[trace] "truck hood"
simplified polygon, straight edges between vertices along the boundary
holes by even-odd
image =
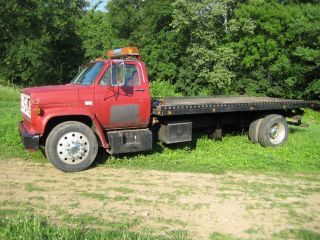
[[[31,96],[31,102],[34,103],[42,105],[53,104],[59,104],[68,105],[76,103],[79,101],[79,86],[77,85],[71,84],[66,84],[68,85],[45,86],[26,88],[21,90],[22,93],[25,93]]]

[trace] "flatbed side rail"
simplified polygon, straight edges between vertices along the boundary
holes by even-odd
[[[170,97],[170,101],[164,101],[160,99],[154,99],[152,102],[152,114],[160,116],[180,115],[203,114],[211,113],[234,112],[255,111],[278,110],[286,110],[303,108],[307,108],[320,109],[320,102],[315,100],[294,100],[270,99],[269,101],[245,102],[223,103],[207,103],[193,104],[191,100],[195,98],[189,98],[190,103],[186,104],[179,104],[179,99],[177,98],[178,102],[172,104],[171,101],[175,99]]]

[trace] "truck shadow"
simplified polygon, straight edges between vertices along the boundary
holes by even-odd
[[[290,126],[289,124],[289,134],[293,133],[302,132],[308,131],[307,130],[308,127],[304,127]]]
[[[157,153],[162,153],[164,150],[164,148],[176,149],[181,148],[186,148],[194,149],[196,144],[196,140],[191,141],[193,142],[175,144],[173,145],[168,145],[158,142],[153,142],[153,149],[149,151],[143,152],[129,153],[117,154],[113,155],[116,160],[123,161],[127,160],[131,158],[132,159],[139,156],[149,157],[148,156],[153,157],[151,156]],[[107,163],[110,159],[110,154],[106,152],[103,148],[99,148],[97,157],[91,167],[94,167],[103,164]]]
[[[162,153],[164,149],[164,147],[158,142],[153,142],[153,149],[150,151],[144,152],[128,153],[116,154],[111,156],[113,156],[118,160],[120,161],[125,160],[139,156],[150,156],[156,153]],[[110,159],[110,155],[105,149],[101,148],[99,148],[97,157],[93,164],[90,166],[93,167],[93,168],[99,165],[107,163]]]
[[[188,142],[172,144],[168,145],[157,140],[157,135],[154,136],[153,147],[151,151],[144,152],[128,153],[113,155],[115,160],[120,161],[135,160],[133,159],[139,156],[148,157],[148,156],[152,157],[153,154],[157,153],[161,153],[165,151],[165,149],[175,150],[179,149],[183,149],[192,151],[192,150],[196,149],[197,144],[198,140],[203,138],[208,139],[212,139],[212,141],[219,141],[223,139],[216,139],[212,137],[213,129],[198,129],[193,131],[192,137],[192,141]],[[223,132],[222,137],[230,137],[247,135],[248,131],[248,127],[240,128],[235,128],[229,127],[231,128],[225,128]],[[93,167],[107,163],[111,159],[110,156],[104,149],[100,148],[97,157],[95,161],[91,167]],[[303,132],[307,130],[306,128],[297,127],[289,125],[289,133]]]
[[[204,138],[208,139],[212,139],[212,141],[218,141],[222,139],[215,139],[211,137],[212,132],[207,130],[197,130],[193,132],[192,141],[188,142],[172,144],[168,145],[157,140],[157,136],[154,137],[153,146],[153,150],[145,152],[128,153],[118,154],[113,156],[112,160],[123,161],[132,160],[136,157],[140,156],[147,157],[157,153],[163,153],[166,149],[175,150],[180,149],[184,149],[192,151],[192,150],[196,149],[197,143],[199,139]],[[91,167],[93,168],[100,165],[105,164],[111,159],[110,154],[106,152],[103,148],[99,148],[98,154],[96,159]],[[228,129],[223,133],[223,137],[230,137],[235,136],[242,135],[246,134],[247,129]]]

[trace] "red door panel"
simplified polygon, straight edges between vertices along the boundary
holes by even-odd
[[[137,128],[148,127],[150,116],[150,105],[149,84],[147,79],[144,75],[144,66],[142,63],[135,61],[125,61],[126,70],[125,85],[123,86],[111,86],[111,79],[108,72],[110,72],[111,64],[107,64],[104,75],[101,78],[96,84],[95,91],[95,98],[96,114],[105,129]]]

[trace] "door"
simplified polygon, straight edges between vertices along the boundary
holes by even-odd
[[[113,61],[107,64],[103,74],[100,79],[96,84],[95,97],[96,114],[105,129],[117,129],[138,128],[147,127],[149,123],[150,113],[150,103],[149,84],[144,74],[142,65],[136,61]]]

